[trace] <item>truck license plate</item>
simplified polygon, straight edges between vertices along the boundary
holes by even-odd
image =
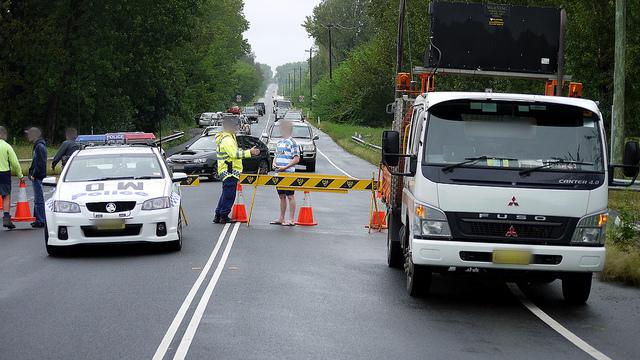
[[[96,228],[99,230],[121,230],[125,229],[125,221],[120,219],[103,219],[101,220],[97,220],[96,223]]]
[[[531,262],[532,255],[530,251],[510,250],[493,250],[492,262],[496,264],[524,265],[529,265]]]

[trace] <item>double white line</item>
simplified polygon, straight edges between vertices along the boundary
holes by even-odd
[[[239,228],[239,222],[233,228],[230,236],[221,258],[217,266],[202,295],[180,342],[173,358],[175,360],[181,360],[185,358],[210,299],[221,275],[234,242]],[[155,353],[152,360],[163,360],[186,314],[209,272],[229,230],[231,225],[227,224],[220,235],[216,244],[208,260],[179,309]]]

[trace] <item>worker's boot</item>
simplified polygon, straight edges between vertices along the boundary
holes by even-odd
[[[14,229],[15,227],[16,226],[12,223],[11,218],[10,216],[3,216],[3,227],[7,228],[8,229]]]

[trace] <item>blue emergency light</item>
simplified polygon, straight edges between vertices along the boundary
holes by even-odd
[[[86,145],[93,144],[102,144],[106,143],[106,135],[79,135],[76,139],[77,143]]]

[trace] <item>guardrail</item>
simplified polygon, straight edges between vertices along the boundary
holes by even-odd
[[[370,143],[364,140],[357,134],[351,137],[352,141],[353,141],[362,145],[367,146],[374,149],[379,150],[381,151],[382,149],[380,146]]]

